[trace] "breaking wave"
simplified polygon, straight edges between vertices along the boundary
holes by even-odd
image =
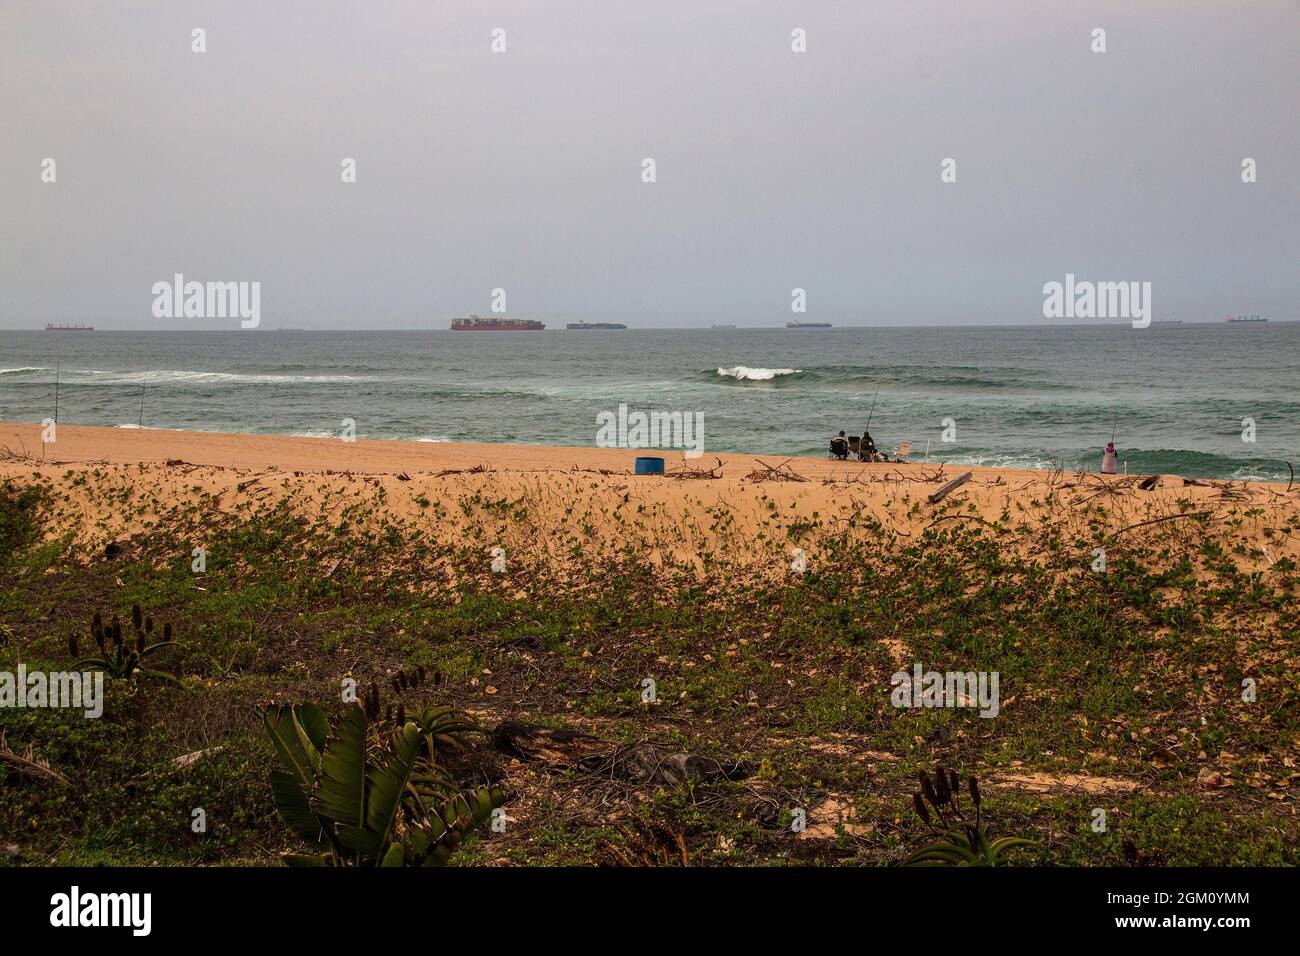
[[[730,368],[718,367],[716,371],[717,375],[731,378],[740,381],[770,381],[779,377],[803,374],[802,370],[786,368],[777,369],[765,368],[755,368],[739,365]]]

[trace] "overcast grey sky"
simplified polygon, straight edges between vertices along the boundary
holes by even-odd
[[[617,320],[640,326],[778,325],[790,318],[791,288],[807,289],[808,319],[847,324],[1042,323],[1042,285],[1071,272],[1087,280],[1151,280],[1156,319],[1212,320],[1237,311],[1300,319],[1300,0],[1165,0],[1047,3],[1037,0],[899,0],[888,2],[699,0],[434,3],[426,0],[216,2],[5,0],[0,5],[0,328],[37,328],[46,321],[89,321],[102,328],[237,328],[237,321],[153,319],[151,285],[178,272],[195,281],[261,281],[263,328],[446,328],[450,316],[489,311],[491,289],[506,288],[510,314],[528,318]],[[358,182],[340,182],[342,158],[356,158]],[[1241,182],[1242,158],[1257,160],[1258,182]],[[207,53],[191,53],[192,28],[206,29]],[[957,182],[939,182],[943,158],[956,159]],[[1091,52],[1093,27],[1106,29],[1107,53]],[[807,53],[791,52],[792,29],[806,29]],[[642,158],[656,159],[657,182],[642,183]],[[506,30],[506,53],[491,52],[494,27]],[[56,160],[57,182],[41,182],[44,158]]]

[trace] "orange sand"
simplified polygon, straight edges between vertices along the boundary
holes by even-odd
[[[1092,542],[1098,527],[1114,535],[1116,547],[1157,533],[1190,548],[1210,534],[1245,550],[1237,562],[1266,572],[1285,555],[1300,561],[1300,486],[1288,492],[1283,484],[1221,481],[1199,486],[1165,476],[1152,491],[1137,490],[1137,477],[913,464],[865,464],[817,458],[790,458],[788,468],[806,481],[756,481],[757,458],[775,466],[786,458],[723,453],[686,461],[679,451],[664,454],[670,472],[681,467],[716,469],[718,481],[631,475],[636,450],[488,444],[376,441],[59,426],[57,443],[42,446],[39,424],[0,424],[0,479],[39,476],[52,482],[60,504],[50,533],[70,531],[87,542],[130,535],[198,503],[227,512],[256,510],[287,500],[308,519],[354,510],[353,523],[380,516],[412,525],[434,541],[474,542],[568,560],[638,544],[689,562],[708,552],[767,566],[801,546],[814,561],[819,540],[871,517],[905,539],[937,523],[983,521],[1005,528],[1055,526],[1069,536]],[[939,504],[928,503],[928,495],[965,470],[973,479]],[[1210,515],[1209,531],[1174,516],[1188,512]],[[1018,548],[1039,536],[1018,535]],[[360,500],[375,506],[358,513]]]

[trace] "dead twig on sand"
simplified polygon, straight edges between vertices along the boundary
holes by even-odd
[[[491,466],[484,464],[480,464],[473,467],[465,469],[445,469],[434,474],[434,477],[442,477],[459,474],[475,474],[491,472],[495,470]]]
[[[751,481],[757,482],[773,480],[774,481],[782,481],[807,482],[809,479],[793,471],[788,464],[794,459],[788,459],[774,467],[758,459],[754,460],[762,467],[749,473],[746,478]]]
[[[1141,527],[1163,522],[1187,518],[1195,518],[1206,519],[1212,516],[1209,512],[1184,512],[1150,519],[1127,526],[1109,535],[1109,539],[1113,540],[1128,531]]]
[[[14,451],[6,445],[0,445],[0,461],[9,461],[34,462],[38,460],[28,454],[24,444],[19,438],[19,442],[22,449],[21,453]]]
[[[713,468],[695,467],[684,464],[679,468],[666,472],[665,477],[676,479],[687,479],[710,480],[721,478],[723,464],[720,458],[716,458],[716,464]]]

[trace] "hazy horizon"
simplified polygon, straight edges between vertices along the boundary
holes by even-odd
[[[104,330],[237,331],[232,318],[154,318],[152,286],[182,272],[189,281],[261,283],[261,328],[372,331],[445,329],[452,315],[491,314],[493,289],[506,289],[508,314],[562,328],[565,321],[619,321],[638,328],[778,327],[791,319],[848,327],[1088,324],[1044,319],[1042,285],[1072,275],[1098,282],[1151,282],[1155,321],[1217,322],[1226,314],[1259,313],[1276,322],[1300,319],[1300,174],[1300,0],[1225,5],[1207,0],[1060,7],[1024,2],[900,2],[858,7],[730,0],[629,9],[580,0],[537,6],[507,1],[468,11],[412,2],[282,2],[264,6],[104,1],[65,9],[23,0],[0,7],[0,330],[79,322]],[[792,289],[806,289],[807,312],[791,313]],[[941,162],[956,159],[956,182],[940,182]],[[193,28],[206,30],[206,53],[191,52]],[[343,159],[356,159],[356,183],[341,182]],[[1106,29],[1106,53],[1092,52],[1093,28]],[[1243,158],[1257,163],[1257,182],[1242,182]],[[656,182],[642,182],[643,158],[656,160]],[[793,29],[806,30],[806,52],[791,51]],[[506,52],[492,52],[493,29],[505,29]],[[56,160],[56,181],[41,181],[46,158]]]

